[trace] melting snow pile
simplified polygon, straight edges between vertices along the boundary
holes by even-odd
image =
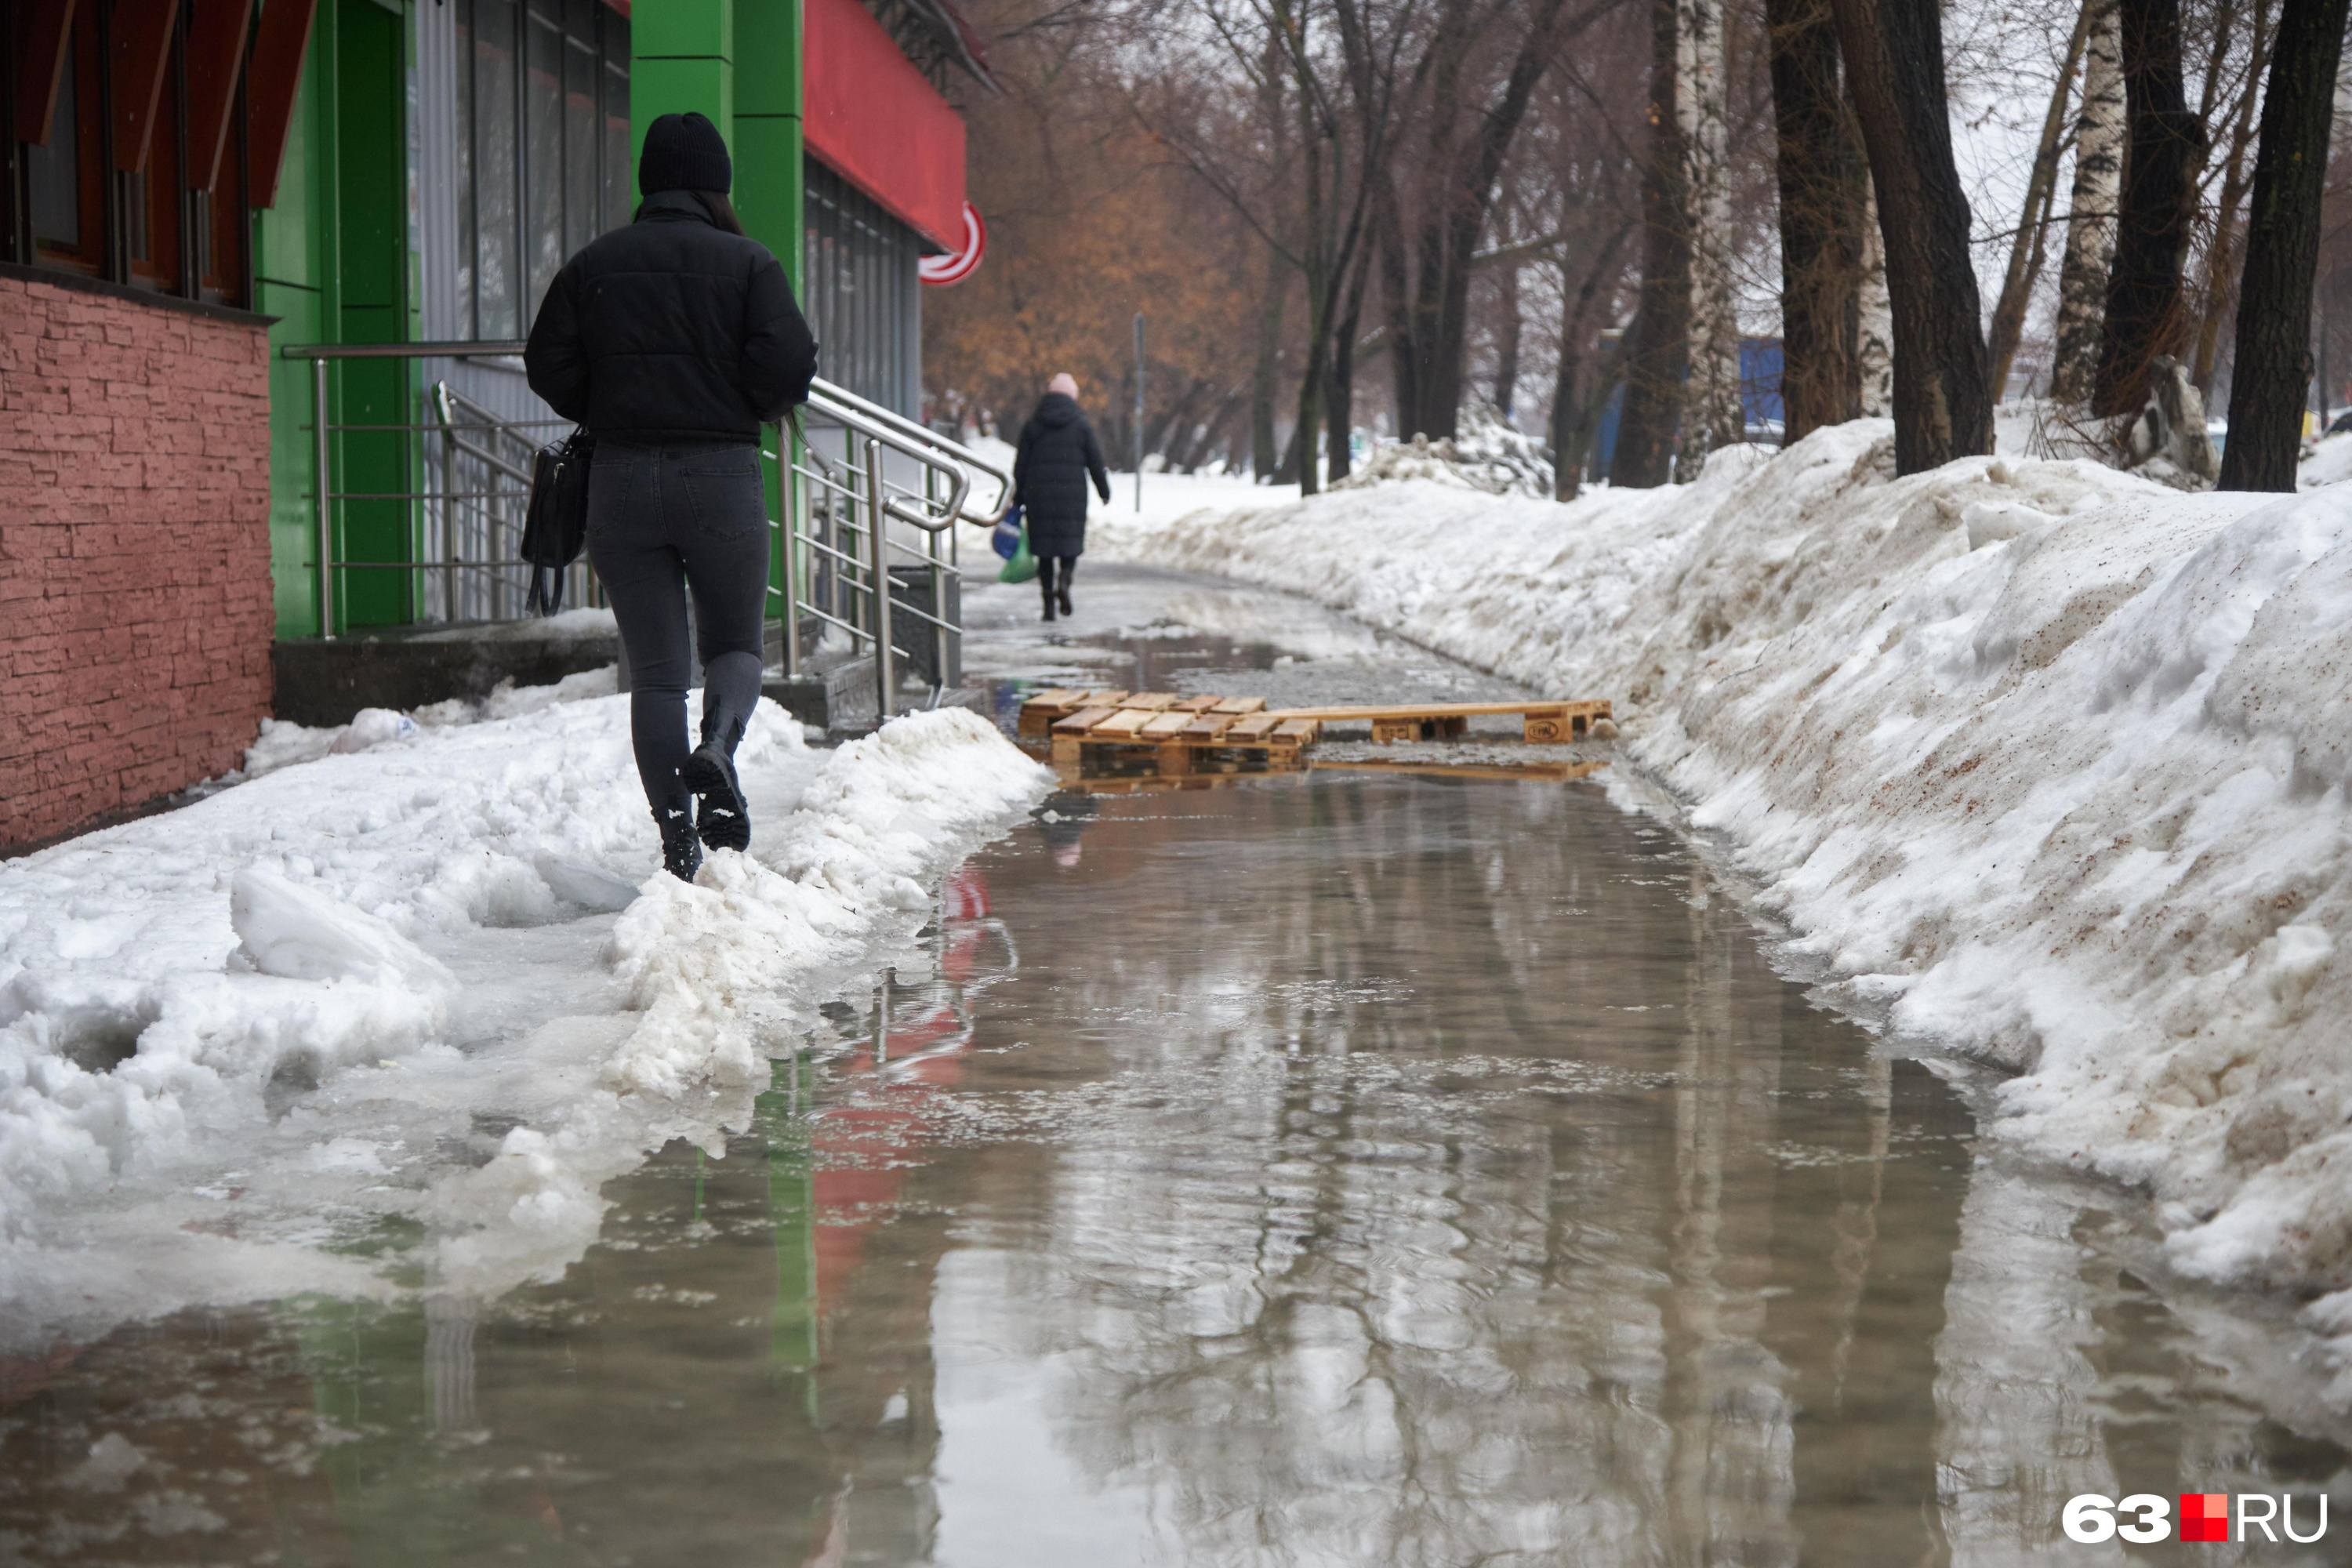
[[[1564,696],[1614,698],[1633,752],[1689,799],[1697,823],[1727,831],[1774,903],[1859,998],[1887,1004],[1895,1027],[1934,1036],[2018,1072],[2000,1090],[2006,1130],[2034,1150],[2151,1189],[2174,1264],[2188,1274],[2332,1292],[2306,1310],[2324,1332],[2352,1332],[2352,493],[2184,495],[2086,462],[1976,458],[1896,480],[1885,424],[1862,422],[1818,433],[1776,458],[1736,447],[1690,487],[1595,494],[1565,507],[1403,483],[1245,514],[1196,514],[1159,528],[1101,527],[1100,550],[1301,591],[1381,626]]]
[[[192,1296],[270,1289],[267,1258],[235,1247],[237,1216],[184,1209],[257,1185],[326,1182],[287,1210],[415,1211],[440,1226],[440,1273],[489,1288],[552,1266],[594,1236],[597,1184],[681,1129],[706,1138],[766,1068],[753,1032],[761,1007],[823,964],[853,963],[877,921],[923,904],[922,878],[1050,782],[983,720],[961,710],[914,715],[831,754],[806,749],[794,721],[763,703],[739,755],[758,825],[752,855],[715,854],[698,886],[667,878],[630,760],[626,698],[561,701],[457,727],[396,728],[360,752],[331,749],[173,813],[84,837],[0,867],[0,1296],[21,1325],[80,1295],[136,1297],[164,1274]],[[473,1168],[453,1171],[436,1141],[465,1133],[468,1110],[529,1110]],[[131,1232],[221,1255],[144,1260],[116,1242]]]

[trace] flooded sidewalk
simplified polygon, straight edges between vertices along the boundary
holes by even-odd
[[[754,1564],[1780,1564],[2340,1563],[2348,1523],[2318,1546],[2075,1545],[2059,1529],[2074,1494],[2262,1492],[2352,1503],[2336,1431],[2263,1377],[2259,1325],[2157,1292],[2131,1270],[2136,1224],[2118,1195],[2005,1167],[1978,1136],[1975,1089],[1950,1066],[1893,1055],[1786,977],[1706,857],[1590,779],[1513,775],[1314,770],[1146,795],[1066,788],[940,885],[935,920],[828,1004],[740,1131],[669,1148],[610,1185],[601,1240],[559,1279],[472,1300],[399,1272],[386,1297],[183,1313],[0,1366],[0,1563]],[[1285,701],[1496,694],[1500,684],[1287,599],[1087,564],[1076,623],[1031,628],[1034,594],[975,595],[973,658],[1008,715],[1024,689],[1087,675],[1140,689],[1255,689]]]

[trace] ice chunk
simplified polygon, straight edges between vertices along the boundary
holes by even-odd
[[[413,737],[419,731],[415,721],[404,713],[384,709],[362,709],[337,737],[330,748],[332,753],[341,754],[361,752],[386,742]]]
[[[320,981],[350,978],[403,985],[427,992],[454,992],[457,982],[448,969],[383,921],[257,865],[237,872],[232,882],[231,921],[239,941],[239,952],[259,973],[292,979]]]

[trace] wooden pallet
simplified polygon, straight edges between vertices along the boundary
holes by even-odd
[[[1084,706],[1051,721],[1047,728],[1055,763],[1066,766],[1081,765],[1090,752],[1150,747],[1162,774],[1190,773],[1196,757],[1202,752],[1259,752],[1271,764],[1294,766],[1304,748],[1317,739],[1320,726],[1312,720],[1285,719],[1265,713],[1264,698],[1195,697],[1137,706],[1139,696],[1129,693],[1116,705]]]
[[[1612,704],[1606,700],[1567,701],[1532,699],[1526,701],[1381,705],[1350,705],[1274,710],[1283,719],[1304,719],[1329,724],[1369,724],[1374,742],[1454,738],[1466,734],[1470,718],[1485,716],[1520,715],[1523,737],[1527,742],[1555,742],[1582,738],[1593,720],[1612,717]]]
[[[1297,766],[1328,723],[1368,723],[1377,742],[1465,735],[1471,718],[1491,715],[1519,715],[1525,740],[1557,742],[1582,736],[1593,721],[1612,715],[1608,700],[1335,706],[1272,710],[1263,697],[1181,696],[1108,689],[1054,689],[1030,696],[1020,710],[1017,731],[1025,738],[1048,740],[1055,765],[1076,770],[1089,761],[1137,760],[1149,752],[1161,775],[1184,776],[1210,759],[1244,758],[1276,766]]]

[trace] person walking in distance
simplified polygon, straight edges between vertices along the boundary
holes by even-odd
[[[550,287],[530,331],[525,360],[530,384],[561,416],[583,426],[596,439],[590,468],[585,546],[616,617],[630,666],[634,756],[672,875],[691,881],[708,848],[746,849],[751,824],[732,757],[760,696],[771,543],[757,430],[806,400],[818,349],[775,257],[744,233],[729,199],[732,163],[721,134],[701,113],[662,114],[647,130],[637,174],[644,199],[632,224],[598,237],[569,260]],[[690,593],[705,683],[698,745],[688,742],[686,694],[690,670],[687,596]]]
[[[1077,384],[1067,373],[1053,376],[1048,390],[1020,433],[1014,468],[1014,500],[1024,507],[1030,552],[1037,564],[1045,622],[1073,614],[1070,582],[1084,546],[1088,479],[1106,504],[1111,494],[1105,462],[1095,434],[1076,403]]]

